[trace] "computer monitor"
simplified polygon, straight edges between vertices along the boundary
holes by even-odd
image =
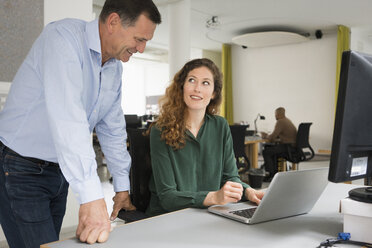
[[[332,182],[342,182],[365,178],[372,178],[372,56],[353,51],[347,51],[342,54],[342,59],[340,77],[333,137],[332,148],[330,162],[329,175],[328,179]]]

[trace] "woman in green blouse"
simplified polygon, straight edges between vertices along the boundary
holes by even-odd
[[[190,207],[202,208],[217,204],[224,204],[246,199],[259,204],[264,192],[254,190],[240,180],[237,170],[233,149],[233,144],[229,126],[225,119],[217,115],[222,98],[221,94],[222,88],[222,76],[215,64],[211,60],[203,58],[190,61],[175,75],[172,84],[167,88],[166,93],[161,102],[161,109],[159,117],[155,125],[151,128],[150,135],[152,169],[153,173],[150,183],[151,199],[146,213],[151,216]]]

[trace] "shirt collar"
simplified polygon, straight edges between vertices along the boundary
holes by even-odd
[[[194,136],[188,129],[186,129],[186,133],[191,139],[192,137],[192,139],[197,141],[199,139],[198,137],[201,137],[203,131],[207,122],[212,118],[211,115],[210,115],[206,113],[204,119],[204,121],[200,129],[199,130],[197,137],[195,137]]]
[[[98,19],[87,23],[86,26],[86,31],[85,33],[88,46],[91,50],[95,51],[100,54],[101,54],[101,43],[99,35],[99,30]]]
[[[211,115],[210,115],[206,113],[205,116],[205,120],[207,120],[208,118],[208,120],[212,118]]]

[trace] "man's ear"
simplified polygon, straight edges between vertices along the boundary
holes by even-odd
[[[117,13],[113,12],[106,18],[106,22],[107,28],[110,33],[113,33],[117,28],[121,27],[121,21],[120,17]]]

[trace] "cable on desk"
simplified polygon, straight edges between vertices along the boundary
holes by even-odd
[[[321,242],[319,246],[316,248],[322,248],[333,247],[334,244],[350,244],[362,246],[364,248],[372,248],[372,244],[368,243],[350,240],[350,233],[338,233],[338,237],[336,238],[332,238],[328,239],[325,241]]]

